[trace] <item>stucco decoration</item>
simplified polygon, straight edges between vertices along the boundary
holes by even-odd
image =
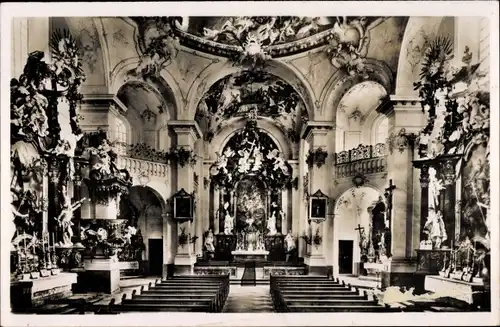
[[[291,140],[297,140],[303,123],[308,119],[304,104],[299,95],[290,85],[273,75],[261,72],[243,71],[225,77],[214,84],[202,98],[198,105],[195,119],[203,130],[205,140],[210,141],[228,122],[230,118],[244,116],[251,112],[255,112],[258,116],[270,118]]]
[[[171,59],[176,57],[179,51],[179,45],[178,38],[173,34],[169,17],[134,17],[133,20],[138,24],[138,34],[137,45],[139,49],[140,57],[140,61],[136,69],[130,71],[130,75],[157,76],[162,69],[166,66]]]
[[[299,40],[332,27],[333,20],[329,17],[314,17],[260,16],[254,17],[245,16],[241,17],[189,17],[189,22],[187,26],[187,31],[203,38],[221,43],[235,45],[247,39],[247,37],[258,39],[262,45],[267,45],[282,44],[288,42]]]
[[[360,74],[364,77],[368,78],[368,73],[365,61],[370,41],[370,30],[387,20],[387,18],[381,17],[338,17],[333,27],[333,33],[326,51],[333,66],[346,72],[350,75]]]

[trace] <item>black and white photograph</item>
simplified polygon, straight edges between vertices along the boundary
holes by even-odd
[[[405,3],[375,2],[289,2],[258,3],[36,3],[2,4],[2,226],[2,326],[135,325],[283,325],[498,324],[498,227],[498,169],[489,169],[498,165],[498,4],[486,1],[450,3],[442,1]]]

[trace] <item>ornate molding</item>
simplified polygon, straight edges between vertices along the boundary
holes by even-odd
[[[309,138],[311,133],[318,132],[328,133],[331,130],[335,127],[335,124],[331,122],[317,121],[308,121],[302,128],[301,134],[301,138],[303,139],[307,139]]]
[[[416,137],[415,133],[407,133],[405,128],[401,128],[398,133],[391,133],[388,138],[386,142],[391,156],[396,148],[401,154],[408,148],[413,147]]]

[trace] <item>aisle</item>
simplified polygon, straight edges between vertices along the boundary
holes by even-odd
[[[261,285],[252,287],[236,285],[231,285],[229,295],[223,312],[230,313],[243,313],[266,312],[274,312],[271,298],[269,292],[269,285]]]

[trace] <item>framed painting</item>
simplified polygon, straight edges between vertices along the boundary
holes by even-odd
[[[194,197],[183,189],[180,190],[180,191],[173,195],[173,214],[174,212],[173,218],[176,220],[192,220],[194,217]]]

